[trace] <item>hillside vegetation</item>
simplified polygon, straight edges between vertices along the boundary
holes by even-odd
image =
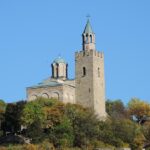
[[[44,150],[49,147],[59,149],[57,148],[67,150],[68,148],[85,149],[92,149],[100,147],[109,147],[113,148],[126,147],[130,147],[134,150],[141,150],[143,146],[148,147],[150,143],[150,124],[149,120],[150,112],[150,105],[143,101],[136,98],[130,100],[130,101],[126,107],[121,100],[117,100],[113,101],[109,100],[106,101],[106,109],[108,116],[105,121],[100,121],[91,109],[84,108],[79,105],[73,104],[65,104],[57,100],[53,99],[38,98],[37,100],[29,102],[21,101],[16,103],[6,104],[4,101],[0,100],[0,143],[3,147],[1,145],[0,149],[27,149],[31,149],[35,150],[37,149]],[[29,144],[25,144],[26,138]],[[10,138],[12,140],[7,140]]]

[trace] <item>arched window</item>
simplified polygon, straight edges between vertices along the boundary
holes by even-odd
[[[56,69],[56,76],[58,79],[59,75],[59,64],[57,64]]]
[[[53,64],[51,64],[52,70],[52,78],[54,78],[54,68]]]
[[[43,98],[47,98],[48,100],[49,96],[47,93],[43,93],[42,96]]]
[[[87,75],[86,74],[86,69],[87,68],[83,67],[83,76]]]
[[[88,43],[88,34],[86,34],[86,38],[85,42]]]
[[[100,77],[100,68],[98,68],[98,77]]]
[[[92,35],[90,35],[90,43],[92,43]]]
[[[59,93],[57,92],[52,92],[52,98],[60,100],[59,99]]]
[[[68,78],[68,63],[66,66],[66,78]]]

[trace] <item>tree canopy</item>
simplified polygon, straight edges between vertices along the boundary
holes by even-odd
[[[137,98],[133,98],[129,101],[128,106],[128,110],[129,114],[133,116],[138,123],[142,123],[142,120],[146,118],[144,117],[149,117],[150,115],[150,104],[145,102],[146,101],[143,101]]]
[[[32,144],[45,142],[45,140],[53,144],[57,148],[78,147],[85,149],[92,149],[98,147],[130,147],[134,150],[140,149],[144,145],[150,143],[150,133],[149,122],[142,124],[138,123],[143,117],[149,115],[149,104],[138,99],[131,99],[131,100],[126,107],[121,100],[110,100],[106,101],[106,108],[108,115],[107,119],[104,121],[99,120],[93,111],[89,109],[76,104],[65,104],[60,101],[53,99],[38,98],[34,101],[28,102],[21,101],[16,103],[6,104],[2,101],[0,101],[0,107],[3,110],[0,114],[3,114],[3,120],[4,128],[1,128],[1,135],[5,135],[7,133],[18,134],[22,136],[30,139]],[[132,115],[136,117],[137,121],[131,119]],[[25,126],[23,130],[21,130],[21,125]]]

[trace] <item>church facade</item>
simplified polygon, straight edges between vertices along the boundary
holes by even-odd
[[[89,20],[88,19],[84,30],[82,36],[82,50],[78,52],[75,53],[75,79],[73,80],[69,80],[68,77],[68,64],[63,58],[59,57],[54,60],[51,65],[52,71],[52,76],[38,84],[39,85],[32,86],[27,88],[27,100],[30,101],[34,100],[38,97],[53,98],[55,98],[66,103],[80,104],[84,107],[87,107],[95,111],[95,112],[98,116],[99,117],[106,117],[105,104],[105,89],[104,66],[104,56],[103,52],[96,51],[95,34],[93,31]]]

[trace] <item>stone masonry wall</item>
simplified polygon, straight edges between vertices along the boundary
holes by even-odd
[[[75,59],[76,63],[76,83],[75,81],[76,88],[75,92],[76,96],[76,101],[79,105],[80,104],[85,107],[88,107],[94,110],[96,114],[100,117],[102,117],[106,116],[105,107],[105,93],[104,66],[104,57],[103,53],[99,52],[95,50],[87,50],[85,51],[77,52],[76,55]],[[83,67],[87,68],[86,69],[86,74],[84,77],[83,72]]]

